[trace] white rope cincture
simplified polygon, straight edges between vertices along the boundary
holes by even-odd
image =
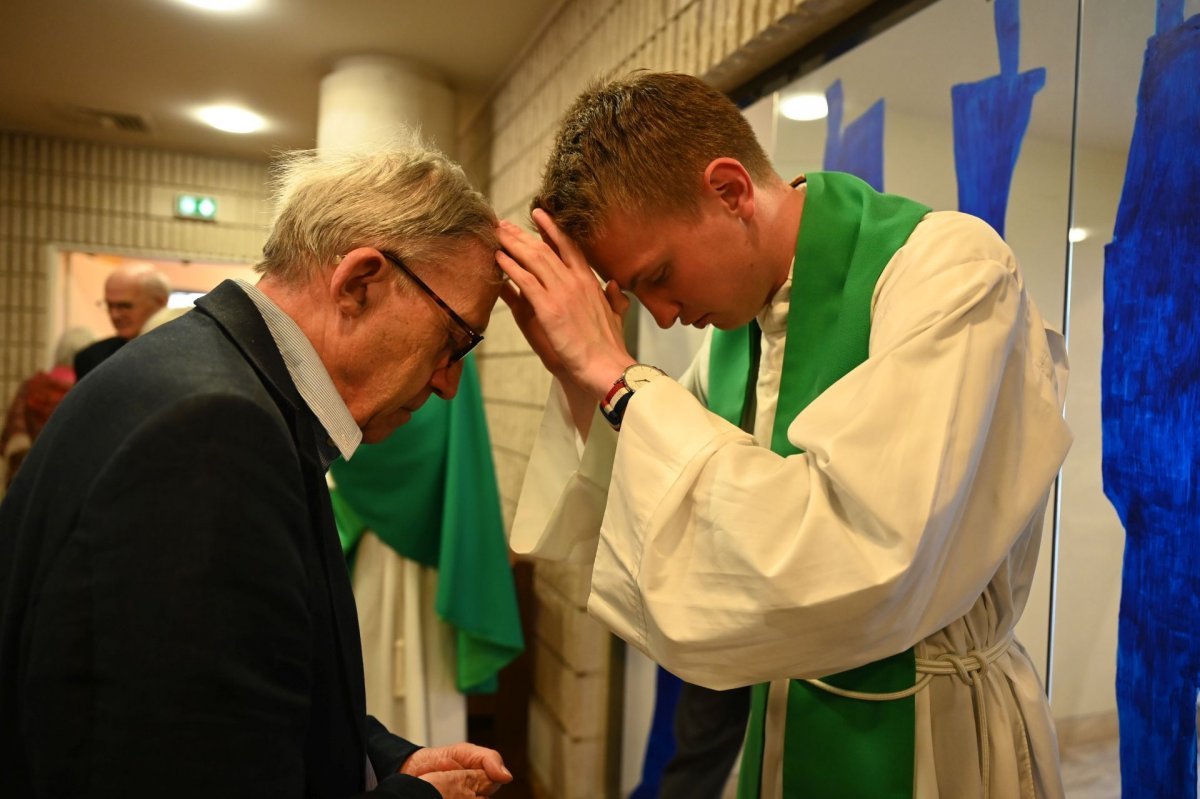
[[[915,658],[917,678],[913,686],[895,692],[883,693],[862,692],[840,688],[819,679],[806,679],[805,682],[831,694],[847,698],[868,701],[891,701],[912,696],[924,689],[935,676],[956,676],[971,689],[980,741],[980,765],[984,799],[989,799],[990,789],[990,761],[986,701],[983,685],[983,679],[990,665],[1008,650],[1014,639],[1011,634],[985,650],[972,650],[964,655],[951,652],[943,653],[933,658]]]

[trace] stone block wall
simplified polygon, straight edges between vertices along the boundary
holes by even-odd
[[[106,252],[162,258],[253,263],[259,257],[269,221],[269,204],[266,193],[266,164],[159,150],[94,143],[0,130],[0,395],[7,404],[22,380],[46,365],[54,341],[47,341],[49,276],[59,251]],[[175,192],[200,193],[217,197],[220,222],[173,219]],[[110,330],[97,330],[99,337],[111,335]]]

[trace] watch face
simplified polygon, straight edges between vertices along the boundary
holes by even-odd
[[[627,368],[624,374],[625,383],[630,389],[635,391],[644,386],[653,380],[666,374],[654,366],[643,364],[633,364]]]

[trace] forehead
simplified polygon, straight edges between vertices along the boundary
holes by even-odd
[[[631,280],[649,270],[653,270],[672,258],[681,245],[687,243],[689,227],[688,221],[678,216],[664,215],[652,218],[649,214],[638,214],[614,210],[590,242],[582,247],[589,262],[602,278],[616,281],[625,288]]]
[[[127,296],[139,293],[139,284],[133,277],[119,273],[113,273],[105,280],[105,290],[106,294],[115,295],[123,295]]]
[[[445,250],[433,261],[433,268],[422,270],[422,279],[461,317],[478,332],[486,326],[492,309],[498,300],[501,282],[501,273],[495,261],[495,251],[473,239]]]

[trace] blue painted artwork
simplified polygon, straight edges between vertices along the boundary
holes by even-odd
[[[884,102],[881,98],[852,123],[843,128],[844,98],[841,81],[837,80],[825,90],[829,111],[827,119],[827,133],[823,164],[825,170],[846,172],[861,178],[878,191],[883,191],[883,156]]]
[[[1105,248],[1102,401],[1104,487],[1126,530],[1122,596],[1119,613],[1117,678],[1122,794],[1127,799],[1196,796],[1197,761],[1196,702],[1200,676],[1200,339],[1200,15],[1183,20],[1183,0],[1159,0],[1156,33],[1147,44],[1127,168],[1112,241]]]
[[[994,15],[1000,65],[1000,74],[976,82],[957,84],[951,87],[955,159],[958,188],[959,210],[985,219],[1002,237],[1005,232],[1006,211],[1015,165],[1029,124],[1034,96],[1045,86],[1046,72],[1042,67],[1019,73],[1019,51],[1020,29],[1018,0],[994,0]]]

